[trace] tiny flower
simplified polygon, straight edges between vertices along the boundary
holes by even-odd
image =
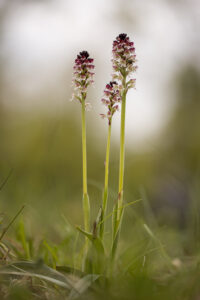
[[[85,105],[86,111],[91,111],[92,105],[91,107],[91,103],[87,102],[85,102]]]
[[[113,58],[112,60],[114,73],[113,76],[113,80],[118,80],[122,82],[124,77],[125,78],[129,77],[133,74],[132,73],[136,71],[137,67],[135,64],[136,62],[136,58],[134,44],[125,33],[122,33],[114,40],[112,54],[113,52]],[[127,89],[131,88],[135,86],[135,79],[131,79],[130,78],[128,86],[127,84]]]
[[[89,53],[87,51],[83,51],[78,54],[76,60],[75,58],[75,63],[73,68],[74,70],[73,82],[74,90],[73,98],[78,100],[81,102],[85,100],[88,86],[89,86],[94,82],[93,79],[94,72],[92,71],[94,68],[93,62],[94,60],[93,59],[89,57]]]
[[[110,81],[106,86],[104,92],[104,98],[101,99],[102,103],[107,106],[108,109],[107,114],[100,114],[100,115],[103,119],[106,118],[107,118],[110,126],[112,117],[117,110],[119,109],[119,105],[118,104],[121,100],[120,92],[116,81]]]
[[[130,88],[134,88],[135,86],[136,79],[131,79],[127,82],[128,90]]]

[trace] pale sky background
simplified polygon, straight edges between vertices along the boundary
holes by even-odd
[[[143,144],[161,130],[168,120],[175,104],[172,88],[172,75],[194,56],[194,62],[199,63],[198,53],[199,33],[200,5],[198,0],[173,1],[151,0],[121,0],[54,0],[29,2],[22,1],[9,12],[4,23],[3,34],[3,40],[1,52],[6,63],[6,69],[5,78],[12,88],[23,95],[21,102],[13,99],[11,104],[26,109],[37,107],[63,107],[63,101],[69,103],[64,107],[70,110],[71,103],[64,97],[65,91],[71,90],[71,76],[74,60],[78,52],[87,49],[91,56],[95,58],[96,66],[96,99],[91,99],[94,114],[100,113],[105,109],[98,105],[106,82],[110,80],[111,68],[111,60],[112,41],[119,33],[126,32],[135,43],[138,65],[136,89],[129,92],[127,100],[127,120],[126,127],[129,142]],[[42,94],[47,89],[49,94],[54,93],[58,95],[57,101],[33,101],[34,95]],[[118,136],[119,114],[115,121],[114,135]],[[123,20],[119,16],[120,12],[124,16]],[[0,6],[4,1],[0,0]]]

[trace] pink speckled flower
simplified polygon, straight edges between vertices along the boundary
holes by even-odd
[[[94,67],[93,63],[93,59],[89,57],[89,53],[87,51],[83,51],[78,54],[76,60],[75,58],[74,72],[73,83],[75,87],[73,97],[81,102],[85,100],[88,86],[92,84],[94,82],[93,79],[94,72],[93,71]]]
[[[112,54],[113,52],[113,58],[112,60],[114,73],[113,75],[113,79],[122,82],[124,78],[130,78],[128,82],[126,82],[126,86],[127,90],[131,88],[135,87],[135,79],[131,78],[132,74],[136,71],[137,67],[135,63],[136,63],[136,56],[135,51],[134,44],[125,33],[122,33],[114,40]],[[120,91],[122,88],[122,86],[120,86]]]
[[[118,104],[121,100],[121,98],[117,82],[115,81],[110,81],[107,85],[106,83],[106,87],[104,91],[104,98],[101,99],[102,103],[107,106],[108,109],[107,114],[100,114],[102,118],[107,118],[110,125],[112,117],[116,111],[117,111],[119,106]]]

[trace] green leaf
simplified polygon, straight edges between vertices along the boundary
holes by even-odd
[[[99,253],[104,254],[104,247],[102,242],[100,238],[95,236],[91,233],[85,231],[78,226],[76,227],[78,231],[79,231],[90,240],[97,251]]]
[[[22,219],[21,219],[19,223],[18,232],[18,238],[21,243],[25,253],[26,259],[30,259],[30,252],[29,243],[27,241],[25,231],[24,223]]]
[[[46,249],[50,254],[52,258],[52,265],[55,270],[56,268],[56,264],[58,260],[57,252],[55,251],[58,250],[54,247],[51,247],[47,242],[45,239],[43,242],[43,244]]]

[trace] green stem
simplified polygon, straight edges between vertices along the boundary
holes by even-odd
[[[87,165],[86,146],[86,130],[85,111],[85,101],[83,97],[82,104],[82,146],[83,164],[83,200],[84,218],[84,223],[85,231],[89,231],[90,222],[90,206],[88,194],[87,189]]]
[[[123,88],[122,96],[121,115],[121,121],[120,142],[120,152],[119,173],[119,180],[118,195],[118,199],[116,204],[114,208],[113,217],[113,237],[112,254],[113,260],[117,249],[121,224],[123,213],[123,197],[124,177],[124,171],[125,151],[125,122],[126,102],[126,96],[127,92],[126,85],[126,77],[125,75],[122,82]]]
[[[87,194],[87,165],[86,148],[86,129],[85,112],[85,101],[83,97],[82,102],[82,146],[83,164],[83,193],[84,195]]]
[[[87,233],[90,229],[90,205],[89,198],[87,190],[87,165],[86,146],[86,130],[85,111],[85,101],[86,95],[82,97],[82,152],[83,158],[82,156],[83,168],[83,202],[84,222],[84,228]],[[85,252],[83,260],[83,270],[85,267],[85,260],[87,255],[88,249],[89,240],[88,242],[87,236],[85,239]]]
[[[108,130],[107,143],[106,153],[105,168],[105,178],[104,187],[103,198],[102,211],[101,218],[102,222],[100,228],[100,238],[103,239],[104,231],[104,219],[106,212],[107,207],[108,191],[108,187],[109,171],[109,167],[110,149],[111,131],[111,126],[112,120],[109,120]]]
[[[121,124],[120,143],[120,154],[119,173],[119,179],[118,198],[118,203],[117,220],[119,221],[121,215],[123,202],[123,194],[124,176],[124,170],[125,152],[125,120],[126,102],[126,91],[124,90],[122,98],[121,115]]]

